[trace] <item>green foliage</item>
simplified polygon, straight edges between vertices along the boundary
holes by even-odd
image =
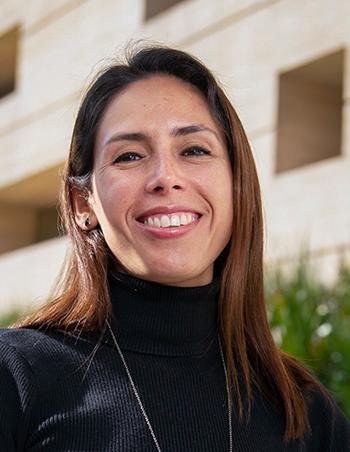
[[[7,327],[14,323],[16,321],[20,319],[24,316],[24,311],[18,308],[15,308],[0,316],[0,328]]]
[[[302,257],[295,269],[288,277],[279,270],[270,271],[266,279],[265,291],[271,330],[276,343],[286,352],[303,360],[330,391],[343,411],[350,417],[350,268],[340,261],[338,278],[332,286],[327,286],[314,277],[308,259]]]

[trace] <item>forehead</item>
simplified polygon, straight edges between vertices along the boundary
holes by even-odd
[[[204,97],[197,88],[181,80],[171,76],[159,75],[137,81],[132,83],[112,100],[105,112],[99,127],[98,136],[104,135],[111,128],[116,129],[123,128],[148,127],[152,128],[152,126],[159,129],[159,126],[170,127],[183,124],[190,122],[200,122],[217,129],[217,126],[210,111],[209,107]]]

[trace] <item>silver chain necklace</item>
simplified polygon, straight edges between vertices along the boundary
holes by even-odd
[[[127,375],[130,384],[138,404],[149,430],[156,448],[158,452],[162,452],[157,438],[155,434],[145,409],[141,400],[141,398],[134,382],[124,356],[113,332],[108,319],[106,322],[118,353],[120,357]],[[220,349],[220,353],[224,371],[226,383],[226,388],[228,407],[228,419],[229,441],[229,452],[233,452],[232,425],[232,410],[231,405],[229,402],[229,391],[227,377],[227,371],[222,347],[220,337],[218,336],[219,345]]]

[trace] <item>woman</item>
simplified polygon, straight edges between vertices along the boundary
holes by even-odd
[[[146,47],[130,55],[126,64],[114,65],[104,71],[89,88],[78,113],[65,173],[61,201],[64,223],[72,248],[56,294],[48,305],[13,329],[2,330],[0,338],[1,354],[0,434],[2,450],[11,451],[260,451],[350,451],[350,428],[345,418],[320,384],[301,363],[280,351],[273,342],[266,317],[263,290],[263,226],[259,184],[250,148],[242,126],[231,104],[207,68],[188,54],[164,47]]]

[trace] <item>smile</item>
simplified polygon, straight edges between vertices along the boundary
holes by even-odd
[[[162,228],[177,227],[187,225],[196,221],[199,217],[199,215],[195,213],[180,212],[175,214],[164,215],[150,216],[144,219],[143,222],[146,225],[151,226],[155,228]]]

